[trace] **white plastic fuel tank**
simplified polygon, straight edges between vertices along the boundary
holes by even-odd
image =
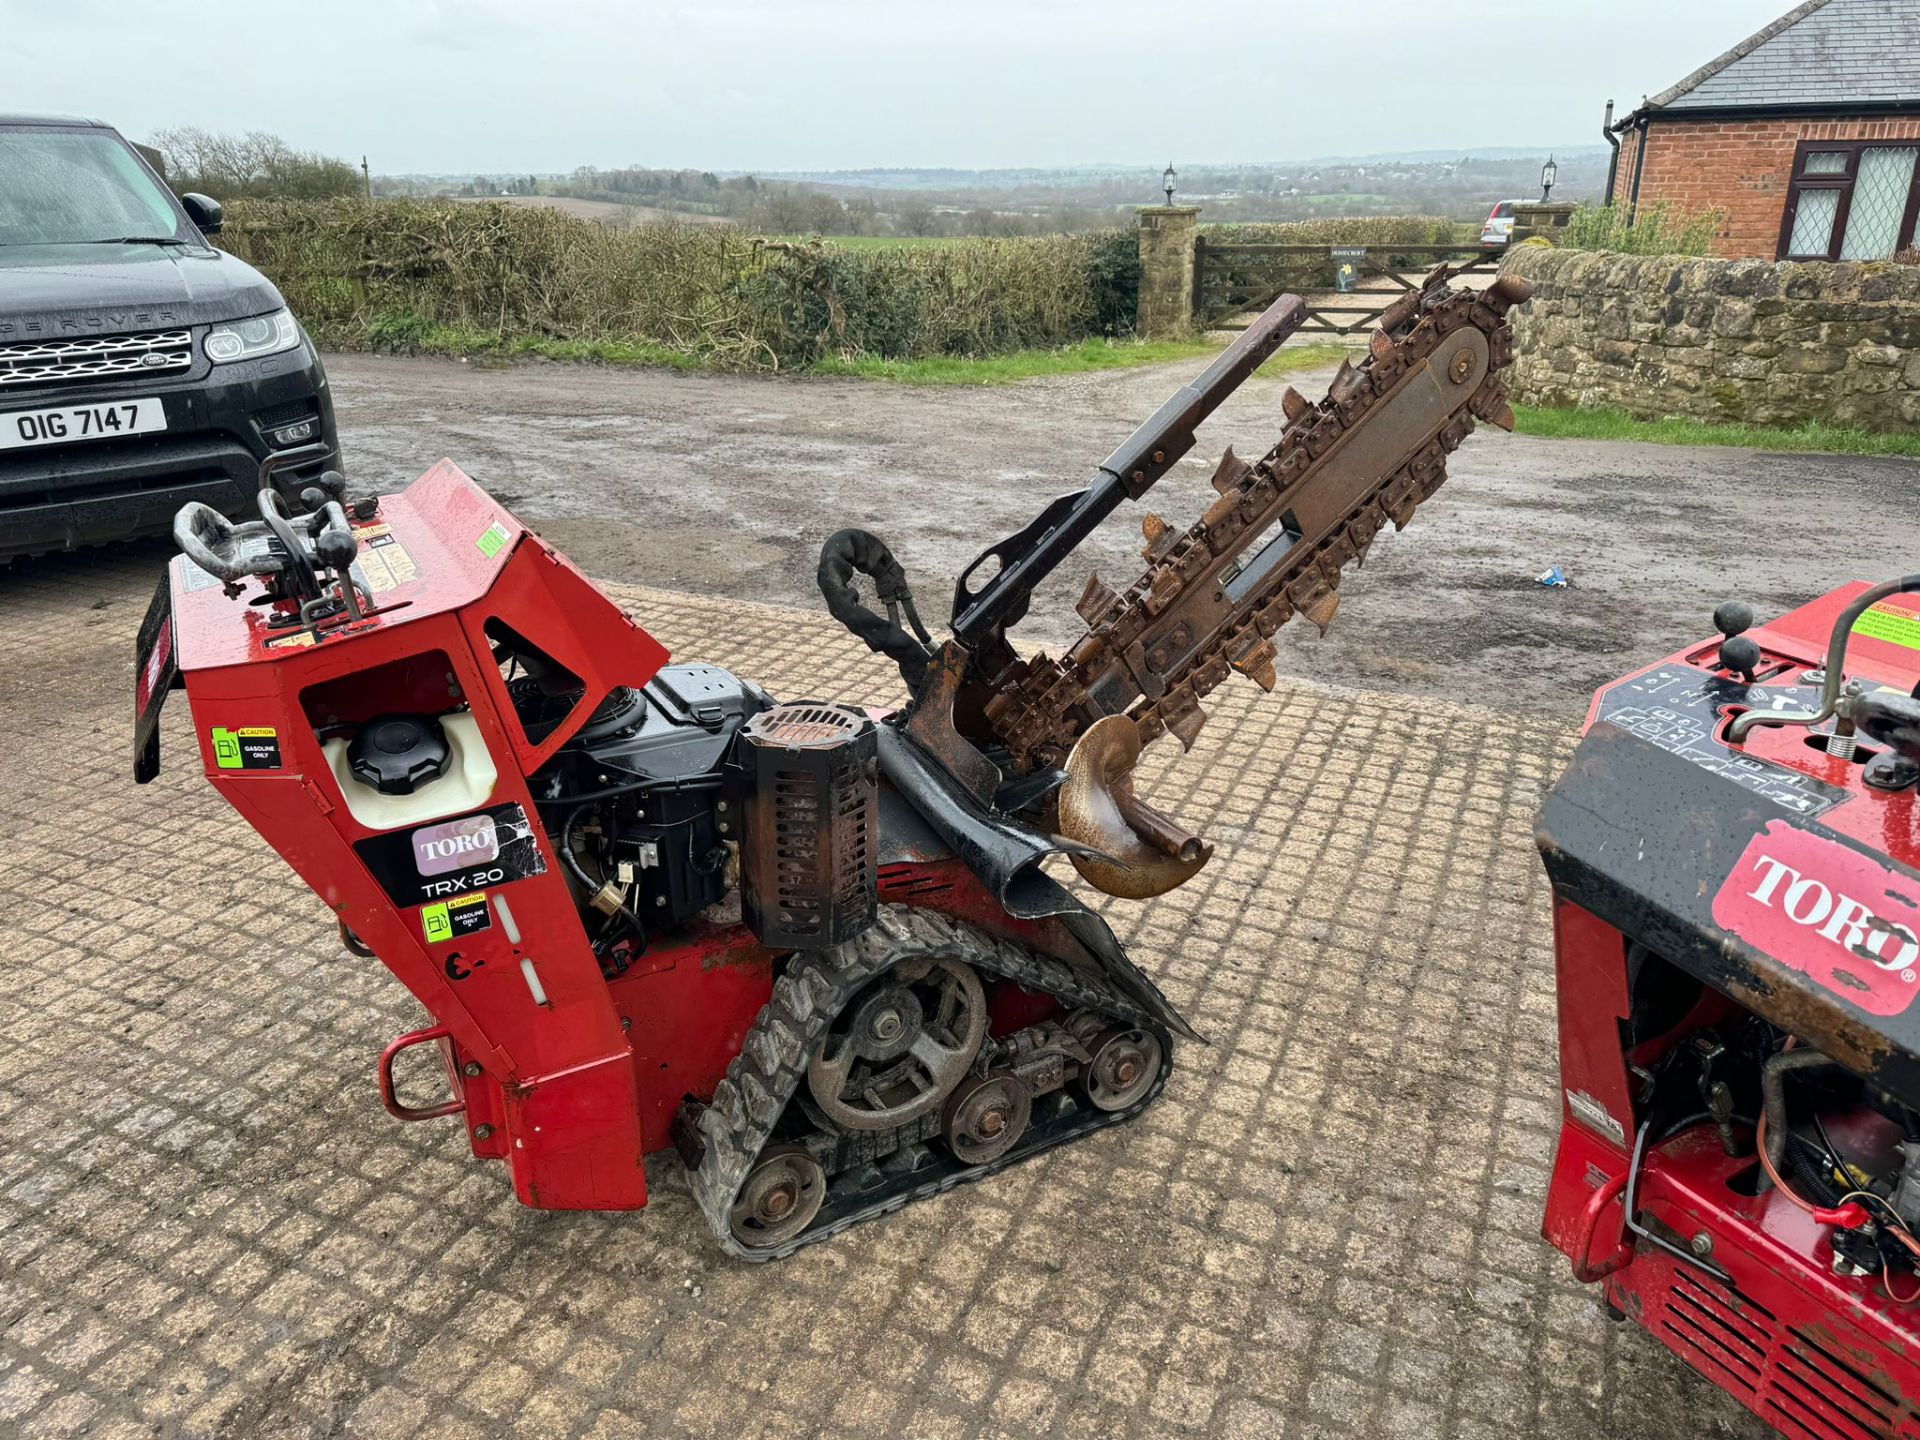
[[[386,830],[415,826],[475,809],[489,803],[497,781],[497,771],[472,714],[461,712],[438,717],[450,751],[446,773],[405,795],[389,795],[354,777],[348,766],[348,739],[336,737],[323,742],[323,750],[355,821],[367,829]]]

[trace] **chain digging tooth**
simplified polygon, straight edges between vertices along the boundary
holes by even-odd
[[[1385,328],[1374,330],[1369,339],[1369,350],[1372,358],[1377,362],[1385,363],[1393,357],[1395,348],[1393,339]]]
[[[1324,636],[1334,619],[1340,603],[1340,596],[1338,590],[1328,590],[1310,605],[1302,608],[1302,614],[1317,627],[1320,634]]]
[[[1241,652],[1229,662],[1236,671],[1252,680],[1265,691],[1272,691],[1278,682],[1274,664],[1277,650],[1271,641],[1260,637],[1254,630]]]
[[[1282,408],[1288,423],[1293,424],[1312,411],[1313,405],[1290,384],[1282,394]]]
[[[1252,472],[1252,467],[1237,457],[1230,446],[1224,453],[1210,481],[1216,492],[1222,495],[1243,487],[1246,477]]]
[[[1183,686],[1162,698],[1158,706],[1161,722],[1180,742],[1184,751],[1189,751],[1208,719],[1190,686]],[[1144,741],[1145,731],[1143,726],[1142,733]]]
[[[1408,291],[1381,313],[1379,324],[1382,332],[1388,334],[1391,344],[1391,332],[1395,332],[1417,317],[1420,301],[1419,293]]]
[[[1115,592],[1095,573],[1090,576],[1081,596],[1075,607],[1077,614],[1092,628],[1107,614],[1118,598]]]
[[[1176,537],[1168,523],[1158,513],[1148,512],[1142,518],[1142,531],[1146,544],[1142,552],[1143,558],[1149,561],[1158,560],[1172,545]]]
[[[1499,304],[1501,313],[1515,305],[1523,303],[1530,298],[1534,290],[1532,282],[1523,277],[1512,274],[1500,274],[1482,295]]]

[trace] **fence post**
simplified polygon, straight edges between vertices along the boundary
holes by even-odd
[[[1191,333],[1197,290],[1195,263],[1198,207],[1164,205],[1139,208],[1138,237],[1141,271],[1136,320],[1137,332],[1148,339],[1175,338]]]

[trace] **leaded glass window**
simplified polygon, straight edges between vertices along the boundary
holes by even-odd
[[[1920,146],[1911,141],[1891,142],[1803,142],[1797,150],[1780,243],[1781,258],[1843,260],[1880,260],[1915,244],[1916,211],[1920,209]]]

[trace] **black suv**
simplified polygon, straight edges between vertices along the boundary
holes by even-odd
[[[280,472],[278,482],[292,496],[324,469],[340,469],[332,404],[320,359],[275,287],[252,267],[205,242],[221,225],[221,206],[202,195],[175,196],[141,154],[111,127],[90,120],[0,115],[0,559],[165,530],[182,504],[199,500],[232,515],[252,511],[262,464],[274,451],[302,448],[304,462]]]

